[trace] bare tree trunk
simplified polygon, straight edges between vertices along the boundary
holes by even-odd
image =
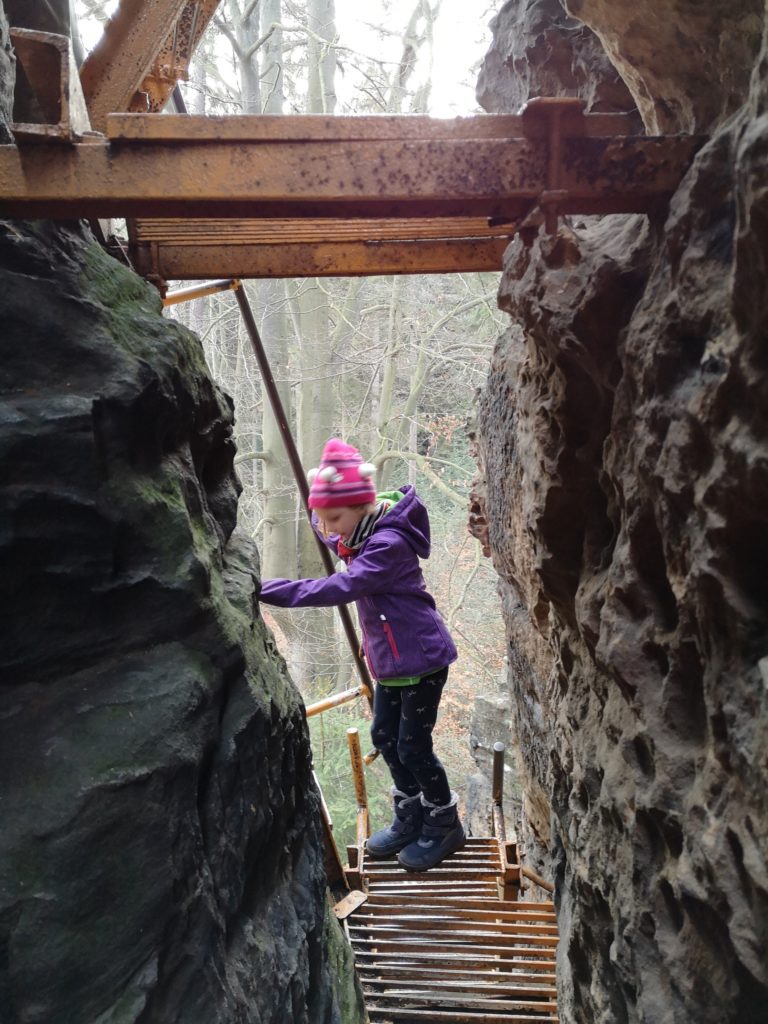
[[[268,457],[263,464],[264,524],[262,547],[262,571],[265,578],[295,576],[297,568],[296,525],[296,486],[280,429],[269,403],[265,403],[262,416],[262,446]],[[288,320],[281,281],[264,281],[259,283],[257,301],[262,308],[261,333],[288,423],[292,424],[292,396],[289,382],[288,349]],[[283,94],[281,0],[262,0],[260,37],[265,40],[262,49],[263,108],[266,114],[283,114]],[[291,617],[278,612],[276,616],[287,635],[291,632]]]
[[[259,26],[258,4],[254,5],[245,0],[242,11],[238,0],[228,0],[228,7],[233,27],[227,33],[239,59],[239,71],[242,113],[253,114],[261,112],[260,85],[257,44],[259,40],[258,30]]]
[[[297,320],[300,327],[300,347],[301,385],[297,420],[299,449],[306,469],[316,466],[324,443],[334,431],[334,416],[337,404],[330,350],[329,310],[326,295],[317,282],[304,281],[297,299]],[[307,0],[308,46],[308,113],[332,114],[335,108],[336,34],[334,0]],[[304,658],[302,677],[305,693],[328,693],[334,687],[339,657],[333,611],[329,609],[314,609],[297,615],[304,632],[301,654]],[[298,544],[299,573],[303,576],[325,575],[315,540],[308,527],[300,524]]]
[[[282,114],[284,105],[284,79],[282,61],[283,39],[282,24],[282,0],[261,0],[261,38],[265,40],[263,45],[261,78],[263,96],[262,109],[265,114]]]
[[[408,85],[416,66],[420,50],[424,44],[428,44],[430,56],[430,74],[421,88],[414,97],[411,106],[412,112],[423,112],[427,110],[431,83],[431,64],[434,24],[440,9],[440,0],[432,7],[429,0],[417,0],[413,11],[402,37],[403,47],[401,57],[390,79],[387,111],[393,113],[402,112],[403,102],[408,93]]]
[[[415,414],[409,421],[409,433],[408,450],[416,453],[418,445],[418,426]],[[412,486],[416,485],[417,467],[415,461],[409,461],[408,466],[408,483]]]
[[[336,33],[334,0],[308,0],[307,11],[309,69],[308,112],[331,114],[335,109]]]
[[[397,375],[398,359],[401,346],[400,330],[402,317],[401,310],[401,294],[403,287],[403,278],[394,276],[392,283],[386,345],[382,375],[381,391],[376,419],[377,431],[380,439],[377,457],[373,460],[380,466],[379,483],[381,490],[387,489],[391,473],[391,460],[380,462],[379,458],[393,447],[394,388]]]

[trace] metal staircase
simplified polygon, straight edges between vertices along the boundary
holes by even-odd
[[[336,906],[354,952],[371,1024],[439,1024],[513,1024],[538,1021],[557,1022],[555,960],[558,937],[553,903],[504,898],[504,890],[518,892],[519,865],[510,864],[507,855],[514,847],[495,838],[469,838],[465,847],[425,874],[405,872],[394,859],[376,862],[363,855],[358,870],[362,888]]]

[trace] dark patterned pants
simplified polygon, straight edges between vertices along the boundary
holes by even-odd
[[[425,677],[415,686],[389,687],[376,683],[374,699],[374,716],[371,729],[372,743],[381,753],[390,770],[396,788],[410,796],[421,791],[428,802],[440,805],[449,804],[451,797],[450,788],[444,768],[433,751],[432,732],[436,721],[439,703],[448,673],[447,667]]]

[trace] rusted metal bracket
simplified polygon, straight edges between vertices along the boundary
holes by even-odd
[[[518,900],[521,884],[521,868],[519,862],[516,843],[512,841],[499,842],[501,866],[500,886],[501,885],[504,900]]]
[[[338,920],[344,920],[357,909],[368,901],[368,894],[359,890],[354,890],[333,906],[333,912]]]
[[[120,0],[117,9],[105,25],[102,37],[86,59],[81,69],[81,78],[92,124],[101,130],[105,127],[107,116],[115,111],[158,112],[163,109],[178,80],[187,77],[188,66],[195,49],[220,0]]]
[[[158,112],[162,110],[178,82],[187,79],[189,63],[204,31],[221,0],[186,0],[172,30],[155,57],[154,61],[130,103],[128,110]]]
[[[543,222],[547,234],[556,235],[560,209],[570,196],[568,190],[561,187],[563,150],[563,138],[587,137],[586,107],[584,101],[577,97],[538,97],[530,100],[520,110],[525,136],[532,138],[541,138],[543,133],[547,140],[547,186],[539,195],[537,203],[520,226],[522,235],[534,228],[536,232]]]
[[[87,110],[73,54],[71,40],[66,36],[20,28],[11,28],[10,36],[18,60],[23,69],[45,121],[41,123],[12,123],[11,129],[16,140],[28,142],[58,142],[73,143],[92,133]]]

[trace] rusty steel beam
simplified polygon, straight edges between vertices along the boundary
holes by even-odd
[[[131,257],[134,268],[139,274],[162,280],[205,280],[222,273],[233,277],[254,279],[304,277],[329,277],[497,271],[501,269],[503,255],[510,238],[501,238],[376,241],[365,242],[285,243],[250,245],[222,243],[214,246],[177,245],[169,241],[131,246]]]
[[[588,137],[592,138],[631,137],[642,133],[630,114],[584,114],[582,101],[559,100],[552,106],[533,100],[517,115],[496,115],[486,114],[444,119],[421,115],[361,115],[339,116],[315,115],[167,115],[163,119],[136,114],[114,113],[107,118],[106,133],[111,141],[129,141],[186,142],[195,137],[201,140],[240,142],[316,142],[378,140],[409,140],[512,139],[517,138],[548,139],[550,118],[556,115],[560,120],[560,132],[563,137]]]
[[[101,40],[87,58],[80,71],[80,77],[93,128],[104,132],[108,113],[128,110],[136,93],[150,70],[160,49],[171,34],[188,0],[122,0],[116,12],[106,24]]]
[[[44,121],[40,123],[20,122],[11,124],[13,135],[18,142],[71,142],[84,136],[91,129],[74,58],[71,40],[61,35],[21,28],[11,28],[10,35],[17,59],[23,69]]]
[[[548,184],[549,158],[546,140],[494,139],[297,142],[218,142],[214,132],[209,136],[171,142],[133,141],[84,143],[63,149],[0,147],[0,208],[5,217],[85,217],[138,216],[367,218],[469,216],[515,219],[528,211]],[[690,137],[569,138],[561,139],[557,192],[559,213],[648,212],[673,194],[703,139]]]
[[[220,273],[249,278],[321,276],[367,276],[379,274],[442,273],[499,270],[503,252],[516,229],[514,222],[490,227],[486,219],[465,217],[422,220],[416,218],[383,220],[269,219],[236,221],[188,219],[129,220],[130,259],[137,272],[158,281],[210,279]]]

